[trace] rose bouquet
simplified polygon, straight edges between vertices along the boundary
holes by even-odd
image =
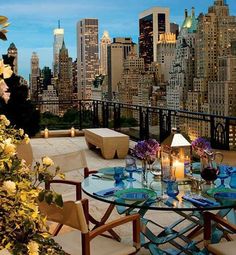
[[[49,170],[54,163],[50,158],[46,157],[42,158],[42,163],[36,163],[35,167],[31,170],[26,164],[25,160],[22,160],[17,157],[17,145],[23,140],[27,143],[29,139],[22,129],[15,129],[9,126],[10,122],[2,115],[0,115],[0,202],[0,251],[4,249],[8,250],[12,255],[21,255],[26,254],[30,255],[47,254],[65,254],[60,247],[51,237],[47,230],[46,219],[39,211],[38,206],[38,201],[45,201],[48,203],[56,203],[59,207],[63,205],[62,197],[54,192],[43,189],[41,183],[51,180],[56,175],[60,175],[58,167],[53,174]]]

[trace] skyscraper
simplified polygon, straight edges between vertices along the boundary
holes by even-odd
[[[236,16],[229,16],[229,8],[225,0],[215,0],[213,6],[208,7],[208,13],[204,15],[202,13],[199,17],[199,22],[196,40],[196,72],[197,78],[202,78],[207,81],[216,81],[218,76],[219,67],[218,66],[218,57],[225,56],[230,53],[231,41],[236,39]]]
[[[104,75],[108,74],[107,73],[107,46],[111,44],[111,39],[110,39],[108,31],[104,31],[103,35],[100,41],[100,73]]]
[[[72,90],[73,92],[72,83],[72,59],[69,57],[68,50],[65,45],[64,40],[63,43],[59,53],[59,65],[58,84],[58,93],[59,101],[71,100],[72,98]],[[67,108],[67,105],[59,105],[59,109],[62,114]]]
[[[92,90],[91,90],[93,82],[95,78],[99,73],[98,40],[98,19],[89,19],[84,19],[80,20],[77,24],[77,54],[78,76],[78,99],[92,99]]]
[[[30,85],[31,99],[34,100],[38,100],[39,92],[40,94],[39,87],[38,89],[39,82],[38,82],[40,74],[39,63],[39,57],[38,57],[36,52],[33,52],[31,58],[31,68],[30,81]]]
[[[8,58],[10,56],[14,57],[13,66],[13,71],[17,76],[18,72],[18,52],[16,47],[14,43],[11,43],[8,49],[7,56],[8,54]]]
[[[136,44],[132,42],[132,38],[113,38],[113,42],[109,45],[108,46],[108,99],[110,100],[115,99],[116,96],[118,92],[118,82],[120,82],[123,71],[123,65],[124,61],[127,57],[132,47],[134,47],[134,52],[137,52],[137,48]]]
[[[195,54],[194,56],[195,50],[195,40],[197,28],[197,19],[195,16],[195,12],[193,7],[190,15],[189,16],[187,10],[185,10],[185,18],[183,23],[176,43],[176,47],[175,58],[172,64],[170,71],[170,75],[169,86],[167,86],[167,107],[171,109],[181,110],[186,109],[185,105],[187,98],[187,94],[189,90],[192,90],[193,86],[193,80],[195,73]]]
[[[140,57],[144,57],[145,64],[149,64],[152,62],[157,60],[156,57],[157,56],[156,51],[157,51],[156,46],[161,34],[168,33],[170,32],[169,11],[169,8],[165,8],[155,7],[142,12],[139,16],[139,51]]]
[[[54,35],[53,52],[53,68],[54,76],[58,76],[59,68],[59,52],[62,46],[62,45],[64,38],[64,29],[60,28],[60,21],[58,21],[58,28],[54,29]]]

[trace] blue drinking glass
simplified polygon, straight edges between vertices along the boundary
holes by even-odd
[[[168,179],[170,180],[166,180],[167,189],[166,192],[169,197],[173,197],[174,199],[179,193],[178,184],[179,183],[174,180]]]
[[[115,184],[118,185],[122,182],[124,175],[124,168],[122,167],[114,167],[114,176]]]
[[[232,171],[230,173],[230,180],[229,185],[232,189],[236,189],[236,167],[232,167]]]
[[[221,164],[221,165],[218,166],[219,172],[217,177],[219,178],[221,182],[219,186],[216,188],[225,188],[225,179],[227,179],[228,178],[230,174],[229,170],[229,166]]]
[[[137,179],[133,178],[133,172],[137,171],[136,160],[134,157],[129,156],[128,155],[125,159],[126,164],[125,169],[129,174],[129,178],[128,176],[127,181],[132,182],[136,180]]]

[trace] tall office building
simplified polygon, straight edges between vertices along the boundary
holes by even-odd
[[[150,64],[151,62],[155,62],[157,61],[156,56],[157,56],[157,52],[156,45],[160,38],[160,35],[165,33],[169,33],[170,31],[169,12],[169,8],[154,7],[143,12],[139,15],[139,56],[144,58],[145,64]]]
[[[59,70],[59,53],[62,46],[62,45],[64,38],[64,29],[60,28],[60,21],[58,21],[58,28],[54,29],[54,35],[53,52],[53,70],[54,76],[58,76]]]
[[[90,19],[89,18],[80,20],[77,24],[77,54],[78,76],[78,99],[92,99],[92,85],[95,78],[99,73],[99,69],[98,34],[98,19]]]
[[[180,110],[186,109],[187,94],[193,87],[193,81],[195,73],[195,40],[197,28],[197,19],[195,16],[195,12],[193,7],[190,15],[189,16],[187,10],[185,10],[185,18],[180,31],[176,44],[175,58],[172,64],[170,71],[170,75],[169,84],[167,87],[167,106],[168,108],[177,110],[182,109]]]
[[[199,17],[198,29],[196,37],[196,74],[197,78],[202,78],[207,81],[216,81],[218,76],[219,69],[218,62],[218,57],[225,56],[230,53],[230,49],[231,41],[236,39],[236,16],[229,16],[229,8],[225,0],[215,0],[213,6],[208,7],[208,13],[204,15],[202,13]]]
[[[13,71],[17,76],[18,72],[18,52],[16,47],[14,43],[11,43],[8,49],[7,54],[9,58],[10,56],[14,57],[13,66]]]
[[[179,25],[175,23],[171,22],[170,25],[170,33],[172,33],[176,35],[176,40],[178,38],[179,32]]]
[[[39,62],[39,57],[38,57],[36,52],[33,52],[31,58],[31,66],[30,83],[30,87],[31,99],[34,100],[38,100],[38,97],[40,93],[39,88],[39,79],[40,75]]]
[[[133,47],[135,52],[137,52],[137,48],[136,44],[132,42],[132,38],[113,38],[113,42],[109,45],[108,46],[108,99],[110,100],[115,99],[118,93],[118,83],[120,82],[123,71],[123,65],[124,61],[127,57],[132,47]]]
[[[173,61],[175,57],[176,43],[176,34],[170,33],[160,34],[160,38],[156,45],[157,49],[157,62],[159,66],[160,83],[161,82],[168,82],[169,80],[171,66]]]
[[[107,73],[107,49],[108,45],[112,44],[111,43],[111,39],[110,39],[108,31],[104,31],[103,35],[100,41],[100,74],[106,75]]]
[[[73,99],[72,98],[72,93],[73,89],[72,84],[72,59],[69,57],[68,50],[65,45],[64,40],[63,43],[59,53],[59,65],[58,84],[58,95],[59,101],[64,101]],[[60,113],[64,113],[68,106],[66,105],[59,105]]]

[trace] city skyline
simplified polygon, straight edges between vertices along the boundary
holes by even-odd
[[[99,41],[105,29],[109,32],[111,38],[118,37],[132,37],[133,41],[138,43],[138,24],[139,14],[145,10],[154,7],[166,7],[170,8],[170,21],[178,24],[181,26],[184,19],[184,8],[191,12],[191,7],[195,7],[196,17],[201,12],[206,13],[209,6],[213,5],[214,0],[201,0],[201,5],[199,0],[158,0],[141,1],[126,0],[114,1],[92,0],[88,1],[82,0],[58,0],[56,4],[51,0],[43,0],[34,2],[27,0],[22,0],[20,3],[16,0],[11,0],[11,3],[6,2],[1,4],[0,11],[0,15],[8,16],[10,24],[7,35],[8,39],[6,42],[1,42],[0,54],[6,54],[7,49],[12,41],[18,49],[18,58],[19,74],[28,80],[28,76],[30,72],[30,59],[33,52],[37,52],[40,62],[40,69],[47,65],[52,69],[53,55],[53,31],[57,26],[58,19],[61,21],[61,26],[65,32],[65,44],[69,51],[69,55],[74,59],[76,58],[76,24],[80,19],[87,18],[97,18],[99,21]],[[231,15],[236,15],[236,7],[233,0],[228,0],[227,3],[229,5]]]

